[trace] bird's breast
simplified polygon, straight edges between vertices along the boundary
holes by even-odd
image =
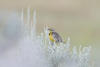
[[[49,38],[53,43],[55,41],[52,35],[50,33]]]

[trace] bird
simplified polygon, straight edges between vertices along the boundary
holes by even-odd
[[[48,32],[49,39],[52,45],[55,43],[58,44],[63,42],[62,39],[62,37],[52,28],[48,28],[49,34]]]

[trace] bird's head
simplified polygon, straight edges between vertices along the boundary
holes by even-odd
[[[49,33],[50,32],[54,32],[55,30],[52,28],[48,28]]]
[[[45,30],[47,35],[53,32],[55,32],[54,28],[51,27],[47,25],[45,25]]]

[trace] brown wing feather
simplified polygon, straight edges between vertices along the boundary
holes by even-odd
[[[55,41],[58,43],[58,42],[62,42],[62,39],[60,35],[56,32],[52,32],[52,36],[53,36]]]

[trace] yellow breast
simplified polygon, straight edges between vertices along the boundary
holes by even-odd
[[[52,35],[52,33],[49,33],[49,38],[53,43],[55,41]]]

